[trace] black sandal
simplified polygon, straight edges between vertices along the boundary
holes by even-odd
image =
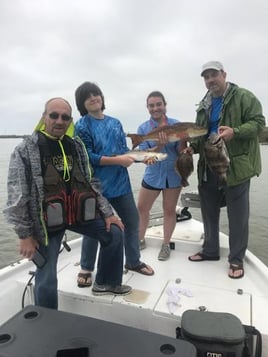
[[[228,274],[229,277],[233,279],[239,279],[243,277],[244,275],[244,271],[243,264],[230,264],[229,268],[231,271],[233,275],[236,271],[240,270],[243,272],[240,275],[236,276]]]
[[[220,257],[219,256],[211,257],[213,256],[208,256],[205,254],[201,252],[199,252],[193,255],[188,257],[188,259],[192,262],[209,261],[216,261],[220,260]],[[200,257],[200,259],[193,259],[193,257]]]
[[[92,284],[92,274],[91,272],[87,273],[83,273],[82,272],[78,273],[77,282],[78,287],[82,288],[86,287],[90,287]]]
[[[154,275],[154,272],[152,268],[145,264],[146,263],[141,262],[138,266],[134,267],[131,267],[125,266],[125,269],[132,271],[134,271],[141,274],[145,275],[150,276]],[[152,271],[149,273],[143,271],[144,267],[145,268],[149,270],[151,269]]]

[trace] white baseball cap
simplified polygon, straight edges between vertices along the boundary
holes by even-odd
[[[201,76],[203,76],[203,74],[206,70],[213,69],[219,71],[224,71],[224,68],[221,62],[217,61],[212,61],[205,63],[202,67]]]

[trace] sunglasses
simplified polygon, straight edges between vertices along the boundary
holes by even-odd
[[[50,118],[51,119],[56,120],[60,117],[61,117],[63,121],[68,121],[72,119],[72,117],[66,114],[60,114],[56,112],[51,112],[53,113],[49,113],[48,115]]]

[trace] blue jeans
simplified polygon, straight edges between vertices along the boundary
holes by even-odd
[[[82,235],[89,234],[96,240],[94,241],[101,243],[98,265],[98,269],[95,280],[97,284],[119,285],[122,283],[123,265],[123,233],[118,226],[112,224],[110,232],[106,231],[105,221],[101,218],[90,221],[90,224],[75,226],[71,226],[67,229]],[[57,309],[58,307],[57,282],[57,262],[62,239],[64,235],[65,230],[55,233],[49,235],[49,242],[48,246],[40,245],[39,249],[46,258],[47,262],[42,269],[37,268],[35,275],[35,305]],[[89,241],[94,240],[88,238]]]
[[[124,235],[125,257],[126,266],[131,268],[140,265],[139,234],[139,217],[137,209],[133,195],[133,192],[125,195],[114,198],[108,198],[108,200],[117,213],[121,219],[125,227],[124,231]],[[98,245],[98,242],[86,236],[84,236],[82,245],[81,258],[80,264],[82,269],[92,271],[94,270]]]

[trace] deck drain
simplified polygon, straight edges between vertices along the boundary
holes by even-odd
[[[164,354],[169,355],[174,354],[176,352],[176,348],[173,345],[169,344],[165,344],[160,347],[160,351]]]

